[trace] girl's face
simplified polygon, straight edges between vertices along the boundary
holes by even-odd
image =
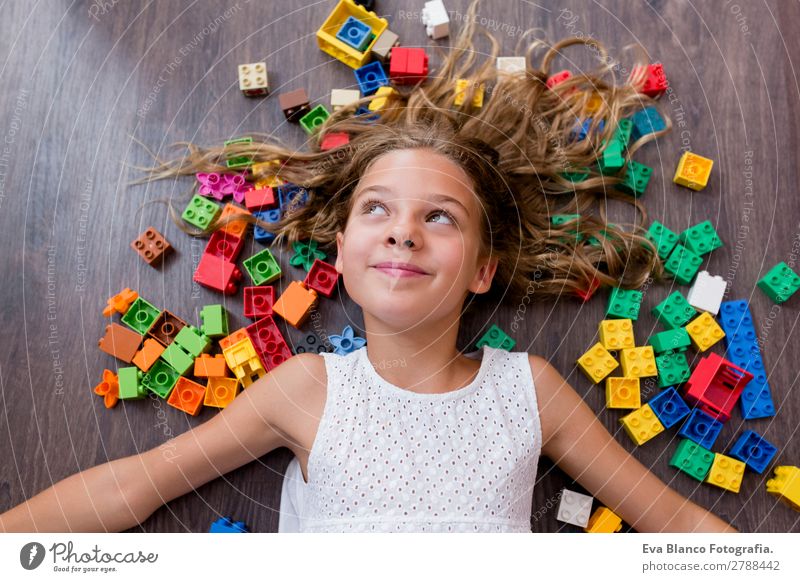
[[[405,330],[427,319],[439,320],[460,312],[468,292],[481,293],[488,291],[498,260],[480,256],[483,211],[469,177],[459,166],[444,156],[427,149],[394,150],[377,159],[361,178],[353,194],[352,206],[344,232],[337,233],[337,271],[341,273],[349,296],[366,312],[398,330]]]

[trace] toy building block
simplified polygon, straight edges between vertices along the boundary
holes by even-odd
[[[197,377],[214,378],[227,376],[227,367],[225,359],[222,354],[217,354],[213,356],[203,353],[195,358],[194,365],[193,375]]]
[[[313,135],[325,122],[330,116],[330,114],[323,104],[319,104],[299,119],[299,123],[308,135]]]
[[[200,182],[199,195],[212,197],[216,200],[222,201],[227,196],[233,196],[236,201],[240,200],[246,190],[249,186],[244,174],[242,172],[234,173],[221,173],[214,172],[210,173],[197,173],[195,178]]]
[[[103,374],[102,381],[95,386],[94,389],[95,394],[102,396],[104,400],[104,406],[108,409],[113,408],[117,403],[119,399],[119,388],[118,377],[114,373],[107,369],[104,369]]]
[[[105,336],[98,341],[98,346],[102,351],[119,359],[127,363],[131,363],[142,341],[142,336],[136,332],[126,328],[116,323],[111,323],[105,327]]]
[[[605,140],[602,141],[601,152],[598,158],[597,166],[599,171],[604,175],[616,175],[625,165],[624,147],[616,138],[609,141]]]
[[[237,285],[242,280],[242,274],[235,264],[226,261],[216,256],[204,253],[200,261],[193,277],[194,281],[204,286],[215,290],[227,295],[235,294],[238,289]]]
[[[128,288],[125,288],[119,293],[109,298],[106,306],[103,310],[103,316],[110,317],[116,313],[125,314],[131,305],[138,297],[138,293]]]
[[[386,29],[377,37],[370,50],[374,60],[386,63],[390,58],[392,49],[399,44],[399,36],[390,30]]]
[[[615,320],[604,320],[600,322],[599,333],[600,343],[608,350],[614,351],[629,348],[635,347],[632,321],[629,319],[617,319]]]
[[[785,262],[781,262],[774,267],[761,279],[757,283],[758,287],[774,302],[778,304],[783,303],[789,299],[800,287],[800,278]]]
[[[277,261],[268,248],[247,259],[243,263],[244,267],[253,281],[254,285],[263,285],[272,282],[281,276],[282,271]]]
[[[259,319],[265,316],[273,314],[273,305],[275,301],[273,286],[249,286],[244,288],[244,316],[250,319]]]
[[[319,29],[316,34],[318,46],[324,52],[355,69],[367,63],[371,56],[371,49],[375,43],[375,39],[381,36],[388,26],[387,20],[379,17],[373,12],[359,5],[352,0],[340,0]],[[370,28],[373,37],[362,52],[335,37],[349,17],[353,17]]]
[[[268,94],[268,77],[265,62],[257,62],[259,63],[239,64],[238,69],[239,87],[243,94],[249,97],[264,96]]]
[[[279,201],[279,206],[282,214],[287,214],[294,210],[307,204],[309,199],[308,191],[304,187],[290,183],[286,183],[276,187],[276,195]]]
[[[636,141],[645,136],[662,131],[667,128],[664,120],[655,107],[647,107],[630,116],[633,125],[632,130],[632,139]]]
[[[527,67],[526,58],[521,56],[513,56],[511,57],[497,57],[496,62],[496,68],[498,73],[513,74],[520,72],[525,72]]]
[[[679,161],[672,181],[677,184],[698,191],[702,190],[707,186],[714,160],[708,159],[688,151],[685,151]]]
[[[299,329],[306,320],[319,300],[316,291],[306,288],[301,281],[292,281],[276,301],[272,307],[273,311],[294,327]]]
[[[218,204],[199,195],[195,195],[188,204],[182,215],[183,220],[204,231],[208,230],[220,213],[220,208]]]
[[[631,76],[641,80],[641,84],[638,88],[639,92],[655,99],[659,98],[668,88],[668,82],[661,63],[653,63],[646,66],[643,70],[641,66],[635,66]]]
[[[174,342],[166,347],[161,355],[161,359],[170,365],[170,367],[177,371],[179,375],[183,375],[187,373],[189,369],[193,367],[194,363],[194,359],[192,355],[187,353],[183,348]]]
[[[253,141],[251,137],[243,137],[224,141],[223,144],[225,150],[226,160],[226,167],[230,169],[243,168],[249,168],[253,163],[253,156],[248,154],[243,153],[239,150],[245,149],[246,150],[251,148],[242,148],[238,146],[252,146]],[[241,197],[235,200],[241,203]]]
[[[778,448],[757,433],[751,430],[745,430],[736,441],[729,452],[730,456],[745,463],[750,468],[759,474],[763,474],[769,464],[775,456]]]
[[[329,353],[333,351],[334,347],[330,342],[322,341],[315,333],[311,332],[306,334],[302,340],[293,346],[293,352],[296,354],[309,353],[317,353],[317,354],[325,352]]]
[[[800,511],[800,468],[793,466],[778,466],[774,468],[774,476],[766,482],[766,488],[767,492],[775,496],[796,511]]]
[[[279,105],[287,120],[291,122],[296,122],[310,110],[310,102],[306,90],[301,88],[284,93],[281,93],[278,97],[279,101]]]
[[[687,299],[688,303],[700,311],[704,311],[714,315],[718,314],[725,292],[728,283],[720,276],[713,276],[706,271],[700,271],[698,274],[687,295]]]
[[[228,335],[228,316],[227,311],[223,305],[205,305],[200,312],[201,326],[200,328],[202,333],[207,336],[213,338]]]
[[[326,151],[347,145],[349,142],[349,134],[342,132],[327,132],[320,142],[320,151]]]
[[[362,53],[373,39],[370,27],[352,16],[349,16],[336,34],[336,38],[344,43]]]
[[[591,281],[585,288],[577,290],[574,292],[576,296],[580,298],[584,303],[588,301],[600,287],[600,281],[594,276]]]
[[[724,423],[730,418],[733,407],[740,396],[745,386],[754,377],[750,373],[726,360],[717,354],[710,352],[707,356],[703,357],[695,367],[687,383],[685,395],[687,401],[692,404],[697,405],[714,418]]]
[[[248,531],[244,522],[238,521],[234,522],[228,517],[223,517],[216,520],[211,526],[209,533],[247,533]]]
[[[615,186],[617,190],[637,198],[644,195],[653,171],[653,169],[634,160],[628,160],[625,165],[626,169],[621,182]]]
[[[360,91],[356,89],[332,89],[330,101],[333,111],[337,111],[356,102],[360,99]]]
[[[421,13],[421,19],[426,28],[426,33],[428,37],[434,40],[445,38],[449,35],[449,26],[450,22],[448,14],[442,0],[431,0],[424,3]]]
[[[591,91],[585,103],[583,111],[588,114],[593,114],[597,113],[600,109],[604,102],[603,97],[599,93],[595,91]]]
[[[290,260],[290,265],[298,267],[302,267],[308,272],[316,259],[323,259],[327,257],[326,253],[318,249],[318,242],[312,239],[308,241],[294,241],[292,245],[294,253]]]
[[[679,243],[675,247],[665,263],[664,267],[666,271],[673,275],[676,281],[681,284],[690,284],[695,275],[698,271],[702,263],[702,257],[694,253]]]
[[[174,343],[180,346],[187,353],[194,357],[199,357],[200,353],[208,352],[211,348],[211,340],[196,328],[192,326],[188,325],[181,329],[175,338]]]
[[[428,56],[423,48],[396,47],[392,51],[389,70],[389,75],[393,82],[398,85],[412,85],[423,81],[427,78],[428,72]]]
[[[620,421],[623,425],[623,427],[632,440],[638,445],[642,445],[657,435],[664,431],[664,427],[649,405],[650,404],[646,404],[638,409],[621,418]]]
[[[656,248],[658,256],[662,259],[667,259],[670,254],[678,242],[678,235],[657,221],[653,221],[645,236],[649,241],[653,243]]]
[[[662,388],[683,383],[689,380],[691,373],[687,359],[684,353],[677,351],[668,351],[656,356],[656,366],[658,370],[659,386]]]
[[[203,402],[204,406],[219,408],[224,408],[233,401],[237,394],[239,383],[238,379],[225,377],[209,377]]]
[[[219,347],[223,350],[248,337],[249,337],[246,328],[240,328],[234,332],[224,338],[221,338],[218,342]]]
[[[640,346],[642,347],[625,348],[620,351],[620,361],[624,377],[635,377],[639,378],[646,377],[657,376],[658,372],[654,352],[652,346]]]
[[[476,344],[476,350],[480,349],[485,345],[498,349],[502,349],[510,352],[516,344],[516,341],[505,333],[502,329],[495,324],[493,324],[483,335]]]
[[[606,407],[613,409],[638,409],[641,405],[640,378],[608,377],[606,380]]]
[[[167,400],[168,404],[193,416],[197,415],[203,403],[205,397],[206,387],[184,377],[180,377],[177,381]]]
[[[384,107],[389,97],[397,93],[394,88],[386,86],[378,87],[373,99],[369,102],[368,109],[370,111],[378,111]]]
[[[592,383],[599,383],[611,373],[615,369],[619,366],[615,358],[598,342],[576,361],[578,365]]]
[[[205,249],[205,253],[214,255],[228,262],[234,263],[239,256],[244,245],[244,240],[223,230],[216,230],[211,236]]]
[[[346,325],[343,329],[342,334],[332,334],[328,337],[334,348],[334,353],[341,355],[345,355],[353,352],[363,347],[366,343],[366,339],[356,336],[355,335],[351,325]]]
[[[315,259],[303,283],[308,289],[312,289],[321,295],[330,298],[335,290],[339,275],[334,266],[319,259]]]
[[[669,387],[650,399],[648,403],[653,411],[661,422],[664,428],[670,428],[682,419],[690,414],[690,409],[678,393],[674,387]]]
[[[680,429],[678,434],[696,443],[705,448],[710,450],[713,446],[723,427],[723,423],[710,416],[698,408],[694,408]]]
[[[679,236],[679,242],[684,245],[687,249],[698,255],[704,255],[722,246],[723,244],[712,224],[708,219],[683,231]]]
[[[118,379],[119,389],[118,394],[120,399],[140,399],[144,397],[146,392],[144,387],[141,383],[143,374],[137,367],[126,367],[118,369]]]
[[[695,348],[701,352],[705,351],[723,338],[725,334],[721,327],[717,323],[711,314],[704,312],[693,320],[685,327]]]
[[[483,107],[485,86],[482,82],[479,86],[470,85],[470,81],[466,79],[458,79],[456,82],[454,98],[454,106],[462,106],[465,100],[471,92],[471,105],[476,108],[480,108]]]
[[[735,493],[739,492],[745,469],[745,463],[733,458],[719,453],[715,453],[714,460],[706,478],[706,482]]]
[[[274,239],[276,234],[257,224],[254,228],[254,239],[258,242],[264,244],[270,244]],[[279,209],[273,209],[271,210],[252,213],[256,218],[268,224],[276,224],[281,218]]]
[[[686,439],[682,439],[679,443],[677,448],[668,464],[684,472],[691,477],[702,483],[708,474],[714,460],[715,454],[709,450],[690,440]]]
[[[161,397],[166,399],[181,375],[166,362],[160,358],[142,378],[142,384],[145,388]]]
[[[220,225],[218,229],[219,230],[239,238],[243,240],[246,234],[248,226],[248,222],[246,218],[231,221],[230,217],[243,216],[249,216],[251,213],[245,209],[237,206],[231,203],[225,205],[219,218]]]
[[[223,351],[228,366],[245,389],[254,382],[264,376],[266,373],[259,356],[255,350],[253,345],[249,338],[246,338],[241,341],[224,350]]]
[[[675,291],[667,297],[664,301],[657,305],[652,310],[652,314],[668,329],[674,329],[682,327],[697,315],[697,311],[691,306],[679,291]]]
[[[556,519],[560,521],[582,527],[587,527],[589,520],[593,501],[593,497],[572,491],[565,488],[562,492],[557,514]]]
[[[163,263],[164,258],[173,250],[169,242],[153,227],[148,227],[138,238],[131,243],[131,247],[151,266],[157,266]]]
[[[567,70],[562,70],[550,76],[546,79],[546,87],[550,89],[564,82],[572,77],[571,71]]]
[[[614,533],[619,532],[622,528],[622,519],[607,507],[598,507],[590,518],[584,531],[587,533]]]
[[[151,326],[160,314],[159,310],[141,297],[138,297],[121,318],[122,322],[141,335],[145,335]]]
[[[164,351],[164,345],[152,338],[148,338],[144,340],[143,347],[134,355],[132,362],[143,372],[147,372]]]
[[[153,323],[148,330],[147,334],[164,346],[168,346],[174,341],[175,337],[178,333],[186,324],[183,320],[166,310],[164,310]]]
[[[291,351],[284,338],[271,316],[267,316],[247,327],[246,332],[259,356],[263,365],[267,372],[270,371],[292,356]]]
[[[608,305],[606,311],[607,318],[617,318],[622,319],[637,320],[643,296],[642,292],[633,289],[627,290],[619,288],[613,288],[610,293]]]
[[[652,346],[656,354],[661,354],[670,351],[678,351],[683,352],[691,345],[691,341],[687,331],[683,328],[676,328],[676,329],[664,331],[656,334],[648,339],[648,344]]]
[[[376,92],[380,86],[389,86],[389,80],[380,62],[375,61],[354,70],[355,78],[361,92],[365,96],[370,95]]]

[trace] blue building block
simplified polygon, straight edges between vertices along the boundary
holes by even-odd
[[[665,428],[669,428],[675,424],[690,413],[690,409],[674,387],[669,387],[648,401],[648,403],[657,417]]]
[[[583,120],[579,128],[573,129],[570,133],[570,141],[581,141],[585,139],[593,122],[593,118],[588,118]],[[598,123],[597,134],[602,133],[605,125],[605,120],[601,119]]]
[[[370,36],[371,32],[371,28],[367,25],[350,15],[347,19],[337,33],[336,38],[355,49],[363,52],[372,40]]]
[[[354,115],[360,119],[358,120],[365,122],[372,123],[376,121],[380,118],[379,114],[368,109],[368,107],[362,105],[356,110]]]
[[[763,437],[757,433],[751,430],[746,430],[737,440],[734,444],[729,453],[730,456],[746,463],[748,467],[760,474],[762,474],[777,452],[777,448]]]
[[[253,215],[263,221],[269,223],[277,223],[280,219],[280,209],[270,209],[272,210],[253,212]],[[275,234],[257,225],[254,227],[254,239],[258,242],[264,244],[269,244],[274,240]]]
[[[361,91],[364,96],[373,94],[382,86],[389,86],[389,80],[382,66],[379,61],[374,61],[370,63],[354,70],[355,77]]]
[[[684,423],[679,431],[679,435],[689,439],[707,449],[711,449],[722,429],[723,423],[712,417],[699,409],[695,408],[691,412],[690,416]]]
[[[665,129],[666,125],[662,117],[655,107],[648,107],[635,113],[630,119],[633,123],[632,134],[632,139],[635,141],[644,136]]]
[[[239,521],[233,522],[230,517],[222,517],[213,522],[208,533],[248,533],[249,531],[244,522]]]
[[[279,207],[282,215],[286,213],[290,206],[298,208],[306,205],[309,198],[307,190],[301,186],[290,183],[286,183],[275,188],[277,199],[279,203]]]

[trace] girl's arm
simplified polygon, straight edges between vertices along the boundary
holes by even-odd
[[[167,447],[156,447],[144,453],[115,460],[72,475],[0,516],[0,532],[42,532],[121,531],[141,523],[162,505],[281,446],[289,446],[286,432],[307,394],[316,389],[320,380],[311,373],[319,370],[318,355],[309,354],[291,358],[246,389],[227,407],[207,422],[170,440]]]
[[[729,524],[672,490],[625,450],[609,433],[582,399],[560,374],[542,358],[530,355],[531,368],[535,383],[542,422],[543,453],[550,458],[563,470],[639,532],[737,532]]]

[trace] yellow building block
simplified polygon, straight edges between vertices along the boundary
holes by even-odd
[[[645,405],[620,419],[623,427],[633,441],[638,445],[643,444],[664,431],[664,427],[654,413],[649,404]]]
[[[225,378],[213,377],[208,379],[204,400],[204,405],[219,408],[224,408],[233,401],[237,394],[238,390],[239,380],[235,378]]]
[[[658,374],[653,347],[651,346],[641,346],[643,347],[627,348],[620,351],[620,360],[623,372],[623,376],[639,378],[657,376]]]
[[[388,21],[377,16],[375,12],[369,11],[352,0],[340,0],[316,34],[318,45],[322,51],[343,62],[354,69],[365,65],[371,58],[370,50],[375,42],[388,27]],[[370,27],[374,37],[362,52],[337,39],[336,35],[350,15]]]
[[[470,81],[466,79],[458,79],[456,82],[454,102],[454,106],[462,106]],[[481,82],[480,86],[474,89],[472,101],[472,106],[479,108],[483,105],[485,85]]]
[[[615,533],[621,530],[622,526],[622,522],[621,518],[608,508],[604,507],[598,507],[590,518],[587,527],[583,530],[587,533]]]
[[[598,342],[576,361],[581,369],[593,383],[599,383],[615,369],[619,366],[615,358]]]
[[[599,332],[600,342],[607,350],[620,350],[626,348],[632,348],[635,346],[633,329],[633,325],[631,319],[614,319],[612,320],[604,320],[600,322]]]
[[[714,459],[708,475],[706,478],[706,482],[735,493],[739,492],[745,469],[745,463],[733,458],[719,453],[715,453]]]
[[[223,354],[230,369],[245,388],[261,377],[266,374],[259,357],[255,350],[249,337],[235,343],[227,348],[223,349]]]
[[[688,151],[683,153],[679,161],[673,180],[673,182],[682,186],[698,191],[704,189],[708,183],[714,161]]]
[[[613,377],[606,378],[606,407],[613,409],[638,409],[641,405],[641,397],[640,382],[639,378]]]
[[[603,102],[603,98],[600,94],[596,92],[592,92],[587,101],[584,109],[587,114],[593,114],[597,112],[600,108]]]
[[[766,482],[766,488],[767,492],[775,496],[788,505],[796,511],[800,512],[800,468],[793,466],[776,466],[774,469],[774,476]]]
[[[377,111],[383,108],[387,100],[388,96],[397,93],[393,87],[383,86],[379,87],[376,93],[376,97],[371,101],[369,103],[368,109],[372,111]]]
[[[690,322],[685,326],[694,347],[700,352],[705,351],[723,338],[725,333],[715,320],[711,314],[707,312],[703,313]]]

